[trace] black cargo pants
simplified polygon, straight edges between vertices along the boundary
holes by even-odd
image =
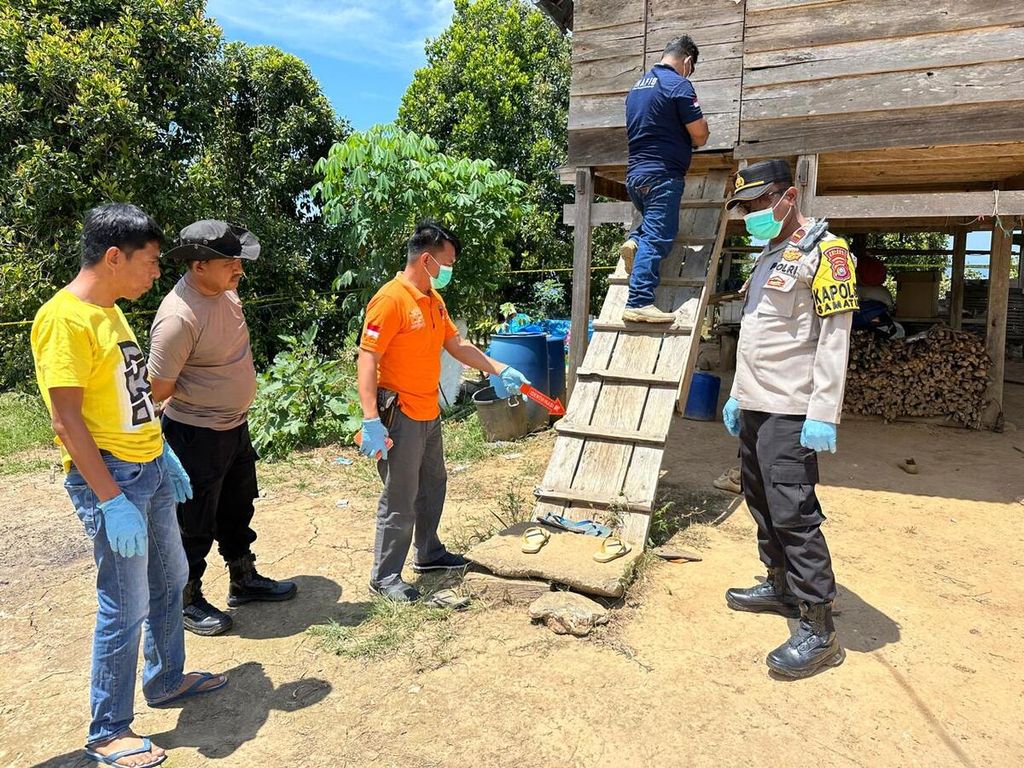
[[[834,600],[836,589],[830,554],[820,527],[825,518],[815,492],[815,485],[818,481],[817,453],[800,445],[800,437],[805,417],[743,410],[740,415],[741,486],[748,507],[757,524],[759,556],[767,567],[785,567],[789,589],[801,600],[812,604]]]
[[[178,457],[190,478],[193,490],[193,498],[177,506],[177,512],[183,545],[189,565],[189,581],[200,580],[206,568],[206,559],[215,540],[225,561],[235,560],[249,553],[251,544],[258,538],[250,526],[254,513],[253,500],[258,497],[256,466],[257,455],[251,441],[247,422],[229,430],[216,430],[184,424],[163,416],[163,429],[165,438]]]

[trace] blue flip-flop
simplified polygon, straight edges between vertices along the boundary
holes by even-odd
[[[117,761],[123,758],[145,753],[151,751],[152,745],[150,738],[142,737],[142,747],[124,750],[108,755],[102,755],[86,748],[86,754],[89,759],[101,764],[126,768]],[[153,768],[165,762],[168,756],[165,753],[154,760],[134,768]]]
[[[155,702],[146,701],[151,708],[159,708],[167,706],[181,700],[194,696],[209,693],[218,690],[226,685],[228,681],[226,677],[221,683],[215,686],[206,688],[200,688],[207,682],[219,676],[209,672],[200,672],[186,673],[189,674],[198,674],[199,678],[183,691],[172,696]]]
[[[606,537],[611,535],[611,529],[607,526],[595,522],[591,520],[575,521],[564,516],[548,513],[536,520],[539,522],[563,530],[574,533],[598,537]]]

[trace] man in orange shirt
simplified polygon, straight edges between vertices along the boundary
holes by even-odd
[[[445,499],[447,475],[445,469],[438,399],[442,348],[463,364],[500,376],[508,391],[517,395],[527,381],[520,372],[486,356],[475,345],[461,338],[438,291],[448,285],[461,246],[457,238],[434,221],[423,221],[408,242],[406,268],[377,292],[368,305],[358,361],[359,394],[364,415],[360,450],[369,457],[378,457],[378,470],[384,484],[378,510],[370,591],[400,602],[412,602],[420,598],[420,592],[402,579],[402,569],[411,544],[415,544],[414,572],[465,568],[470,563],[460,555],[448,552],[436,534]]]

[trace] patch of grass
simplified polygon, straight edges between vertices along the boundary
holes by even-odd
[[[443,437],[446,462],[450,464],[465,464],[472,463],[491,456],[506,453],[512,448],[513,443],[489,443],[485,441],[483,431],[475,410],[462,410],[446,417],[442,424]]]
[[[453,551],[466,552],[475,545],[489,539],[498,532],[518,523],[530,520],[532,516],[532,507],[523,493],[524,481],[509,481],[508,489],[503,492],[496,502],[497,509],[492,509],[487,516],[470,520],[449,532],[448,541]]]
[[[326,651],[352,659],[379,661],[392,657],[403,651],[411,653],[418,649],[426,649],[426,656],[440,659],[442,664],[452,660],[446,647],[455,634],[446,623],[453,611],[443,608],[429,607],[419,603],[404,604],[376,597],[369,605],[365,618],[356,625],[350,626],[333,621],[327,624],[310,627],[308,633],[319,640]]]
[[[0,456],[7,456],[25,450],[50,444],[54,438],[48,414],[40,399],[21,393],[9,392],[0,394]]]

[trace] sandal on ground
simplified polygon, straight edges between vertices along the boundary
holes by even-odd
[[[470,603],[470,598],[462,595],[458,595],[454,590],[448,589],[444,589],[430,595],[424,599],[423,604],[429,607],[449,609],[455,611],[463,610],[469,607]]]
[[[543,548],[550,538],[550,534],[542,528],[538,526],[533,526],[526,529],[522,536],[522,552],[528,554],[536,554]]]
[[[199,677],[184,690],[161,700],[153,701],[147,701],[148,707],[157,708],[167,706],[190,697],[210,693],[227,685],[228,681],[225,675],[218,675],[208,672],[193,672],[185,674],[195,674]],[[218,684],[205,688],[201,687],[209,682],[221,678]]]
[[[918,474],[919,470],[918,466],[913,458],[908,458],[898,463],[898,467],[909,474]]]
[[[595,522],[591,520],[575,521],[564,516],[548,513],[535,521],[549,526],[574,533],[600,537],[608,537],[611,533],[611,529],[607,526]]]
[[[140,747],[122,750],[108,755],[104,755],[86,748],[86,756],[91,760],[100,764],[126,768],[126,764],[117,762],[125,758],[149,752],[153,746],[151,740],[146,737],[142,737],[142,743]],[[164,754],[151,761],[132,768],[153,768],[165,762],[168,756]]]
[[[593,556],[595,561],[603,563],[609,562],[622,556],[631,551],[631,547],[620,538],[616,536],[609,536],[603,540],[600,549]]]

